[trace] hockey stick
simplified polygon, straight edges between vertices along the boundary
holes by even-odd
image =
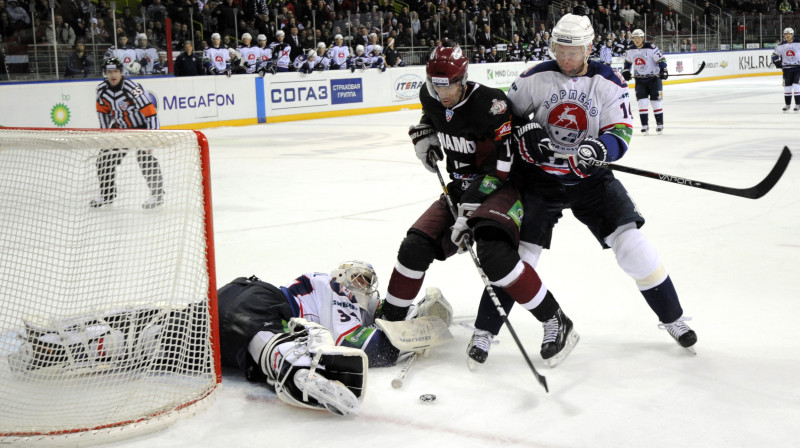
[[[391,383],[393,389],[400,389],[403,385],[404,379],[417,359],[418,353],[414,352],[409,356],[408,356],[398,376],[393,379]]]
[[[662,174],[650,171],[628,167],[612,163],[603,162],[602,165],[609,169],[650,178],[683,185],[751,199],[757,199],[762,197],[774,187],[785,171],[792,157],[791,151],[785,145],[775,165],[765,178],[755,186],[743,189],[716,185],[667,174]]]
[[[471,244],[470,235],[466,235],[464,243],[471,256],[485,287],[498,311],[524,358],[540,385],[549,393],[549,389],[545,377],[540,374],[536,369],[513,328],[504,309],[483,269],[479,260]],[[432,163],[435,168],[438,177],[447,203],[454,218],[458,218],[458,212],[450,196],[445,182],[439,169],[438,164]]]
[[[693,76],[697,75],[701,72],[702,72],[706,65],[705,61],[703,61],[700,66],[698,70],[693,73],[679,74],[669,74],[669,78],[683,76]]]

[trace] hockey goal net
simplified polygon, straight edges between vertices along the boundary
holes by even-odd
[[[93,444],[156,429],[207,404],[220,383],[216,298],[207,140],[196,131],[121,131],[22,129],[0,128],[0,393],[0,443],[27,441],[64,443],[67,438],[79,438],[81,444]],[[114,200],[99,204],[101,155],[113,153],[115,190]],[[159,165],[159,202],[147,205],[153,193],[153,179],[146,171]]]

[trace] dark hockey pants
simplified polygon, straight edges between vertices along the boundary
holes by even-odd
[[[116,181],[116,168],[122,161],[128,152],[128,148],[113,148],[111,149],[102,149],[97,159],[96,165],[100,186],[101,194],[106,202],[111,202],[117,197]],[[137,150],[137,161],[150,191],[152,196],[163,195],[163,176],[157,159],[146,150]]]

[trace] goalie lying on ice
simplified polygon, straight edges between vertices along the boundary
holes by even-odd
[[[314,409],[325,409],[337,415],[357,415],[366,390],[367,368],[394,365],[401,351],[424,351],[453,339],[448,329],[453,310],[437,290],[422,302],[405,326],[379,326],[374,317],[380,305],[377,289],[377,275],[370,264],[357,261],[341,263],[332,273],[306,273],[284,286],[277,287],[253,277],[237,279],[219,289],[218,296],[222,364],[243,369],[249,381],[264,381],[274,388],[279,399],[291,405]]]

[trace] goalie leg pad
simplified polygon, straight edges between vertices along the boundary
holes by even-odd
[[[452,307],[448,301],[444,298],[439,288],[433,287],[426,288],[426,295],[416,305],[409,318],[432,316],[439,317],[448,327],[452,324],[453,311]]]

